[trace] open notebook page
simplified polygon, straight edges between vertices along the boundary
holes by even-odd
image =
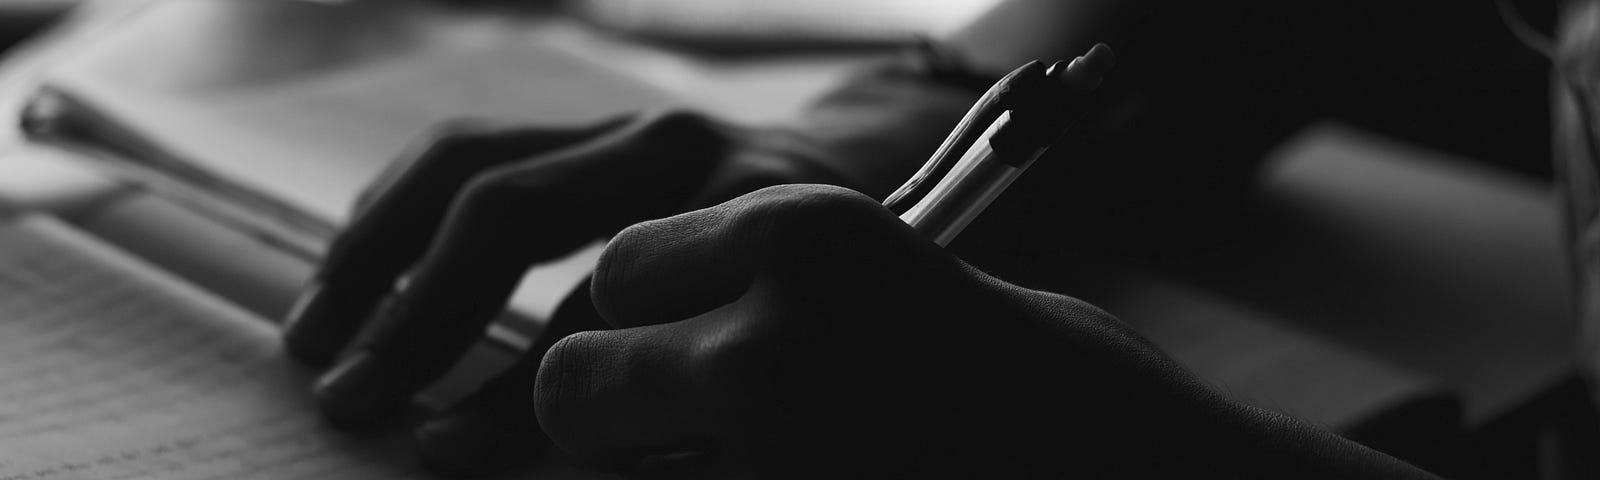
[[[179,179],[191,187],[226,192],[248,191],[280,202],[320,224],[323,236],[346,223],[358,193],[425,134],[443,122],[461,118],[497,120],[535,125],[570,126],[674,103],[668,95],[571,52],[539,42],[536,23],[521,24],[413,6],[417,2],[349,2],[350,6],[289,2],[177,1],[157,2],[51,70],[46,80],[49,88],[70,93],[83,107],[60,115],[88,116],[91,123],[107,124],[158,148],[160,158],[130,159],[142,165],[179,165],[207,175]],[[589,272],[600,251],[598,242],[566,259],[530,271],[512,301],[518,310],[535,318],[547,318],[567,292]]]
[[[305,4],[301,2],[255,2],[160,1],[52,69],[45,82],[72,93],[183,160],[278,197],[334,224],[343,224],[359,191],[426,133],[447,120],[486,119],[536,125],[571,126],[674,103],[664,92],[616,73],[615,69],[538,40],[538,22],[510,23],[398,5],[391,8]]]
[[[425,478],[403,436],[354,437],[327,430],[318,419],[308,393],[309,374],[279,355],[271,324],[47,217],[28,217],[0,228],[0,480],[100,479],[386,479]],[[571,478],[590,474],[548,465],[529,476],[540,478]]]

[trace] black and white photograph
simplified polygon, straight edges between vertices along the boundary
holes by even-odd
[[[0,480],[1159,479],[1600,479],[1600,0],[1183,1],[1106,0],[0,0]]]

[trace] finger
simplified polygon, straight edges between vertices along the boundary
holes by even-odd
[[[720,417],[728,398],[699,391],[700,382],[691,368],[695,363],[691,339],[698,336],[693,321],[616,330],[583,332],[566,337],[549,350],[539,368],[534,409],[541,427],[556,446],[575,457],[614,466],[631,465],[644,456],[677,451],[715,449],[717,432],[725,423]]]
[[[547,325],[517,363],[440,416],[417,429],[416,434],[422,458],[429,467],[442,473],[457,475],[486,475],[509,470],[543,451],[550,443],[536,421],[534,412],[536,375],[543,355],[559,339],[576,332],[606,328],[589,301],[588,285],[584,284],[566,298]]]
[[[431,138],[425,151],[389,170],[370,190],[349,228],[336,240],[317,275],[290,313],[284,339],[288,353],[306,363],[318,365],[329,363],[355,334],[379,300],[390,291],[399,276],[425,249],[454,197],[473,176],[485,170],[579,142],[616,128],[620,119],[578,129],[507,129],[465,124],[452,124]]]
[[[912,272],[911,268],[949,268],[949,259],[871,198],[843,188],[815,185],[789,185],[760,190],[721,205],[628,227],[611,240],[598,263],[592,285],[595,308],[608,323],[619,328],[679,320],[728,303],[744,293],[758,273],[771,269],[812,270],[812,275],[839,275],[843,272]],[[866,281],[858,275],[854,278],[836,278],[829,281]]]
[[[405,404],[410,396],[442,375],[462,352],[483,335],[484,327],[499,313],[528,266],[554,258],[644,216],[662,214],[691,192],[716,158],[722,138],[699,118],[672,114],[640,120],[583,145],[554,152],[538,161],[505,165],[475,177],[454,204],[440,233],[408,276],[408,286],[388,300],[351,354],[318,382],[317,394],[326,415],[337,422],[360,424],[381,419]]]

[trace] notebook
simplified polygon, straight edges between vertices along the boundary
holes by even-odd
[[[616,68],[538,40],[539,20],[481,15],[420,2],[345,2],[334,4],[289,1],[245,2],[171,0],[153,2],[73,55],[53,66],[23,119],[26,133],[35,141],[69,148],[128,179],[307,258],[317,258],[348,217],[355,199],[365,186],[442,122],[462,118],[485,118],[564,127],[674,103],[669,94],[616,73]],[[598,242],[565,259],[531,271],[513,303],[536,318],[548,314],[592,266],[601,249]]]
[[[278,479],[426,479],[404,435],[351,435],[329,430],[320,422],[309,395],[310,373],[282,359],[272,324],[47,216],[29,216],[0,225],[0,480],[273,478]],[[589,478],[596,474],[547,462],[525,478]]]

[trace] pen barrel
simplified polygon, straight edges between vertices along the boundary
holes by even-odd
[[[957,163],[945,177],[923,199],[900,216],[902,220],[941,246],[946,246],[997,198],[1032,162],[1038,156],[1034,154],[1021,161],[1004,162],[986,139],[1009,122],[1009,115],[1002,115],[981,138]]]

